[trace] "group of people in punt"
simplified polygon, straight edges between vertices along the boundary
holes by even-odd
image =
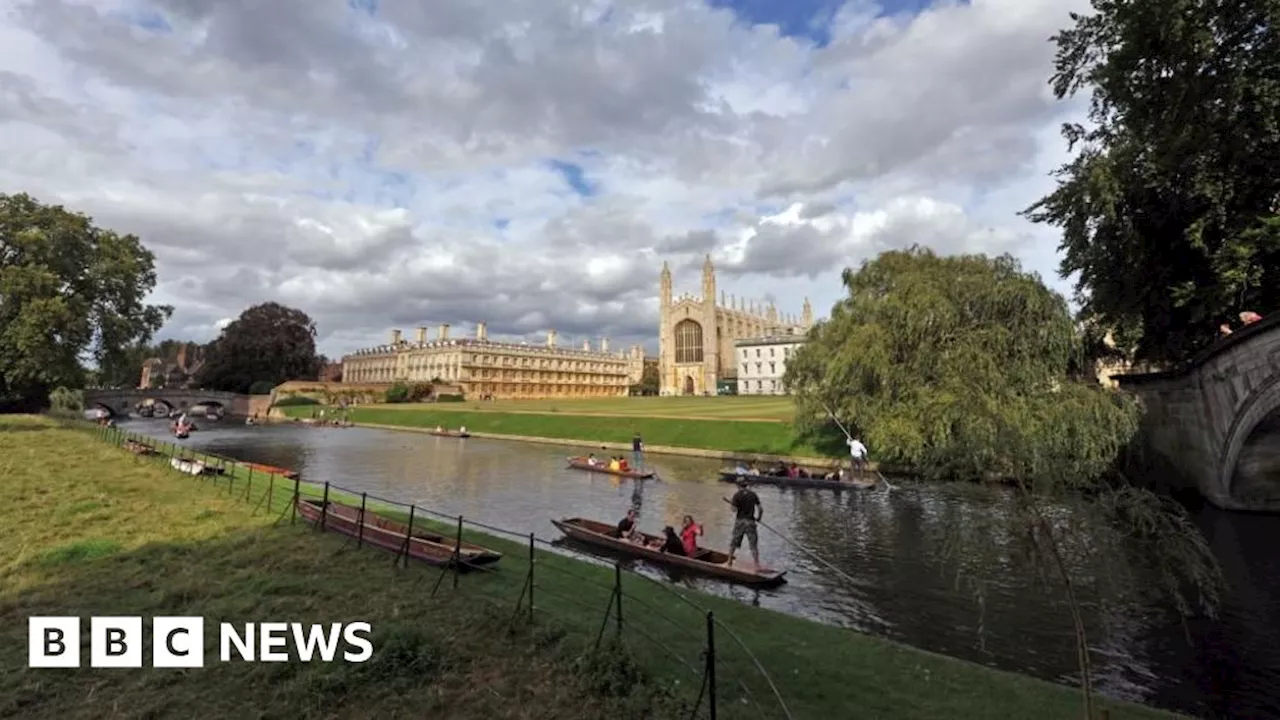
[[[617,525],[615,536],[626,541],[645,545],[650,548],[674,555],[694,558],[698,553],[697,538],[703,534],[703,527],[696,523],[692,515],[684,515],[679,533],[670,525],[665,526],[661,538],[650,541],[638,530],[636,510],[630,509]]]
[[[789,463],[780,462],[762,472],[754,463],[747,464],[740,461],[734,469],[734,474],[741,476],[756,476],[765,475],[775,477],[804,478],[817,478],[825,480],[850,481],[862,478],[866,470],[868,459],[868,450],[858,437],[851,437],[846,440],[850,450],[850,468],[847,470],[843,467],[823,473],[811,472],[793,462]]]
[[[632,469],[626,459],[621,456],[610,457],[607,463],[595,457],[593,453],[587,456],[585,460],[586,464],[592,467],[597,467],[606,468],[611,471],[618,472],[627,472]]]

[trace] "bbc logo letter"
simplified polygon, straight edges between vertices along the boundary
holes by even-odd
[[[91,629],[90,666],[102,668],[142,668],[143,621],[141,617],[91,617]]]
[[[75,668],[80,666],[80,617],[61,617],[35,616],[29,618],[29,668]]]
[[[204,666],[204,620],[200,617],[155,617],[152,624],[153,646],[153,667],[172,668],[196,668]]]

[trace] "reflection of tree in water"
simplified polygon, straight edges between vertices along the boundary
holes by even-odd
[[[797,493],[793,526],[796,539],[857,580],[852,584],[832,571],[813,567],[815,580],[838,607],[828,607],[856,627],[979,662],[1051,678],[1077,679],[1076,641],[1068,605],[1057,573],[1034,551],[1028,514],[1015,504],[1022,501],[1012,493],[971,486],[907,488],[891,493]],[[1130,673],[1144,674],[1137,637],[1151,624],[1154,606],[1143,590],[1155,582],[1143,569],[1139,550],[1096,512],[1080,503],[1064,500],[1043,509],[1070,573],[1096,655],[1094,677],[1100,689],[1123,686]]]

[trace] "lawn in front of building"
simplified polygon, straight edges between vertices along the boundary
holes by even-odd
[[[736,396],[690,397],[676,396],[671,397],[559,398],[482,401],[470,400],[458,403],[394,404],[371,406],[379,409],[396,410],[519,413],[553,414],[558,413],[581,416],[658,417],[692,419],[723,419],[727,420],[789,422],[794,418],[794,403],[789,396]]]

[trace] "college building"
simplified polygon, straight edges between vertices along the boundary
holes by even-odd
[[[626,351],[610,352],[607,338],[601,339],[598,349],[592,349],[588,340],[579,348],[559,347],[555,330],[548,332],[545,345],[488,340],[486,323],[477,323],[473,337],[450,338],[450,324],[441,324],[434,338],[427,338],[427,328],[419,327],[414,341],[406,341],[399,330],[393,330],[388,344],[361,350],[342,358],[342,383],[422,383],[441,382],[460,387],[468,398],[556,398],[619,397],[628,395],[630,387],[641,382],[644,360],[642,347],[636,344]]]
[[[671,271],[665,261],[660,276],[659,381],[660,395],[693,395],[718,394],[742,387],[739,374],[742,367],[740,341],[777,337],[790,337],[793,342],[802,342],[813,322],[811,305],[806,298],[800,318],[780,313],[772,302],[766,305],[721,294],[717,304],[714,267],[708,254],[702,269],[702,295],[684,294],[678,297],[673,296]],[[759,375],[760,380],[768,380],[773,376]],[[753,373],[750,377],[753,384],[758,377]]]

